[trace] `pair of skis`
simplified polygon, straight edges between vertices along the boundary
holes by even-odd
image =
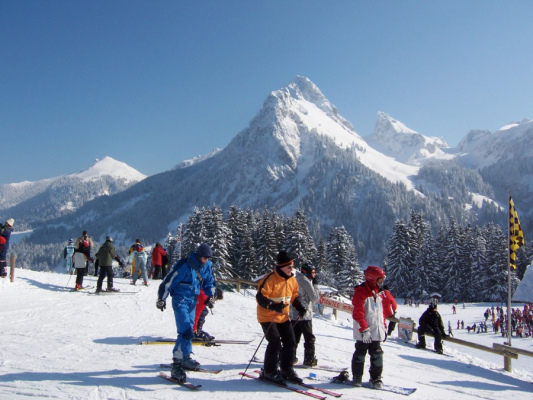
[[[174,383],[192,390],[197,390],[203,386],[199,384],[194,384],[190,382],[181,382],[171,376],[168,375],[164,372],[160,372],[160,377]],[[222,369],[215,370],[211,369],[200,368],[190,371],[198,372],[216,374],[221,373]],[[160,368],[171,368],[171,364],[160,364]]]
[[[326,397],[297,387],[280,384],[262,379],[260,376],[260,371],[254,371],[259,375],[252,375],[247,373],[241,372],[239,374],[253,379],[273,384],[298,393],[312,397],[319,400],[325,400]],[[186,381],[187,382],[181,382],[163,372],[160,372],[160,377],[166,380],[187,388],[192,390],[196,390],[202,387],[202,385]],[[319,387],[318,387],[304,383],[296,384],[310,390],[314,390],[335,397],[340,397],[341,394]],[[220,369],[216,370],[200,368],[202,369],[192,370],[194,372],[217,374],[223,370]],[[161,368],[169,368],[172,366],[168,364],[160,364]]]
[[[248,373],[240,372],[238,374],[258,381],[259,381],[271,384],[304,395],[320,400],[326,399],[324,395],[329,395],[335,397],[341,397],[342,394],[331,391],[321,387],[319,387],[305,383],[288,382],[292,384],[284,384],[270,381],[262,378],[261,375],[261,371],[253,371],[258,375],[253,375]],[[308,391],[313,390],[323,394],[318,394]],[[306,389],[300,389],[298,386],[305,388]]]
[[[250,344],[253,340],[246,341],[240,340],[218,340],[214,339],[214,340],[203,341],[197,340],[192,340],[192,345],[199,345],[208,347],[215,346],[219,346],[222,344]],[[150,341],[144,341],[139,344],[143,345],[164,345],[175,344],[175,339],[160,339],[162,340]]]

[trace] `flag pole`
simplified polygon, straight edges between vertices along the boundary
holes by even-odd
[[[511,226],[510,227],[511,221],[511,196],[509,190],[508,194],[509,202],[508,206],[509,210],[508,214],[509,218],[508,231],[508,248],[509,252],[508,263],[508,289],[507,310],[507,314],[508,322],[507,327],[508,345],[511,346],[512,331],[511,316],[511,250],[510,240],[511,234],[510,232]],[[509,363],[511,362],[509,358]]]

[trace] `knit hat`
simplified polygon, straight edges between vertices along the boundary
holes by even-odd
[[[205,244],[201,244],[196,251],[196,255],[199,257],[204,257],[211,258],[213,255],[213,253],[209,245]]]
[[[435,303],[430,303],[428,308],[429,310],[433,310],[437,309],[437,304]]]
[[[5,221],[5,222],[11,226],[12,228],[14,224],[14,219],[12,218],[9,219]]]
[[[315,268],[310,266],[306,263],[301,265],[301,273],[303,273],[305,275],[310,275],[312,271],[313,271],[317,270]]]
[[[73,244],[74,242],[74,240],[73,239],[69,239],[68,242],[68,244]]]
[[[278,253],[277,258],[278,266],[281,267],[285,267],[292,263],[293,261],[293,259],[288,255],[286,251],[282,250]]]
[[[113,242],[113,238],[111,236],[107,236],[106,239],[106,241]]]

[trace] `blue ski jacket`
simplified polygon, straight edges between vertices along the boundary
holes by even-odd
[[[165,300],[169,295],[173,297],[173,303],[182,299],[189,300],[195,300],[202,288],[207,296],[215,296],[215,291],[216,283],[213,276],[211,259],[202,268],[199,264],[196,258],[196,252],[192,252],[188,258],[179,260],[173,266],[160,285],[158,291],[158,299]],[[195,266],[201,277],[200,279],[194,268]]]

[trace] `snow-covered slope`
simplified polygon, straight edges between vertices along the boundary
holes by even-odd
[[[413,188],[409,177],[416,174],[417,168],[402,163],[377,151],[366,143],[356,132],[351,123],[338,114],[336,107],[332,105],[315,84],[305,77],[297,76],[287,87],[271,93],[265,102],[263,108],[256,118],[252,121],[248,130],[240,134],[249,138],[253,134],[275,127],[271,134],[274,146],[280,141],[284,152],[289,156],[290,165],[296,165],[301,154],[302,127],[309,127],[310,133],[327,137],[339,147],[352,150],[356,153],[362,164],[394,183],[402,182],[409,188]],[[282,162],[288,161],[282,158]]]
[[[126,164],[107,156],[100,160],[96,160],[92,166],[79,172],[34,182],[26,182],[10,184],[0,186],[0,212],[7,217],[14,217],[18,222],[18,227],[25,223],[29,228],[36,222],[50,219],[72,213],[88,201],[103,195],[112,195],[120,192],[147,177]]]
[[[92,166],[80,172],[74,173],[66,176],[74,178],[78,178],[84,181],[95,180],[100,178],[103,176],[109,176],[118,179],[123,179],[125,183],[138,182],[146,178],[146,176],[125,163],[116,160],[106,155],[104,158],[100,160],[96,159]]]
[[[434,159],[451,159],[455,157],[447,153],[448,145],[442,138],[430,137],[425,136],[409,128],[402,123],[383,112],[378,112],[374,131],[372,135],[365,137],[365,139],[370,146],[384,154],[394,158],[398,161],[409,165],[418,166],[423,165],[426,161]]]
[[[0,335],[4,339],[0,348],[0,399],[13,400],[40,398],[101,400],[105,399],[152,400],[174,399],[227,400],[252,398],[258,400],[274,399],[303,400],[305,396],[267,384],[240,377],[239,372],[244,371],[261,340],[263,333],[256,319],[255,290],[248,290],[241,294],[226,292],[223,300],[216,303],[212,313],[206,317],[205,330],[220,339],[254,339],[249,345],[223,345],[219,347],[194,347],[194,357],[206,368],[221,368],[222,372],[216,375],[188,371],[189,379],[203,387],[195,392],[177,386],[159,378],[160,364],[171,362],[172,345],[140,346],[139,342],[175,337],[176,329],[171,305],[163,313],[155,308],[159,281],[151,281],[149,287],[130,286],[125,279],[117,278],[115,286],[122,290],[122,294],[95,295],[83,292],[70,292],[66,287],[68,275],[17,269],[15,283],[0,279],[0,301],[2,305]],[[512,361],[513,373],[503,372],[503,357],[447,343],[444,347],[447,356],[440,356],[428,351],[418,350],[394,336],[383,343],[384,365],[383,379],[386,384],[418,388],[409,398],[443,400],[497,399],[530,400],[533,377],[533,364],[530,358],[522,356]],[[322,316],[315,314],[313,323],[319,364],[349,368],[354,349],[351,315],[339,311],[337,321],[329,310]],[[482,321],[484,310],[491,304],[467,304],[466,308],[458,307],[457,315],[452,315],[451,305],[439,305],[445,324],[451,320],[455,337],[490,346],[494,343],[502,343],[504,339],[494,334],[467,334],[466,330],[455,330],[457,319],[464,320],[465,326]],[[306,380],[310,383],[341,393],[344,399],[399,399],[396,394]],[[409,317],[416,321],[425,309],[400,305],[396,316]],[[513,338],[513,346],[531,349],[531,339]],[[332,378],[334,373],[313,370],[320,379]],[[263,359],[266,343],[262,342],[256,355]],[[299,376],[308,377],[311,371],[298,369]],[[248,371],[259,369],[262,364],[252,363]],[[297,356],[303,359],[303,344],[299,345]],[[85,282],[94,284],[94,277],[86,277]],[[367,358],[364,379],[368,379],[368,362]],[[75,283],[70,279],[69,288]]]
[[[518,123],[512,123],[508,124],[494,132],[483,130],[472,130],[461,141],[454,151],[461,160],[464,163],[472,168],[480,169],[491,165],[495,163],[507,160],[510,162],[517,158],[531,159],[533,156],[533,150],[531,143],[533,136],[533,120],[527,118]]]

